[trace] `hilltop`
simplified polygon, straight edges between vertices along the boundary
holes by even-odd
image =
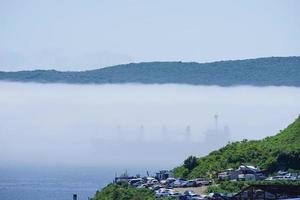
[[[300,171],[300,115],[296,120],[285,129],[276,135],[260,140],[256,140],[250,141],[244,140],[240,142],[233,142],[218,150],[212,152],[208,155],[200,158],[196,158],[193,165],[189,164],[193,157],[191,157],[185,161],[185,164],[174,169],[176,176],[181,177],[191,177],[189,178],[204,176],[209,177],[214,176],[215,173],[230,168],[236,168],[242,164],[249,164],[256,165],[262,169],[266,169],[271,173],[280,170],[285,170]]]
[[[135,63],[113,66],[94,70],[84,71],[71,71],[65,72],[53,70],[39,70],[29,71],[7,72],[0,72],[0,80],[26,82],[53,83],[89,84],[124,83],[162,84],[170,83],[179,84],[204,85],[235,86],[236,85],[271,86],[300,86],[300,57],[270,57],[268,58],[262,58],[241,60],[229,61],[223,61],[207,63],[183,62],[155,62]]]
[[[236,168],[242,164],[257,164],[260,168],[265,169],[272,173],[279,169],[296,171],[300,171],[300,115],[296,120],[285,129],[276,135],[261,140],[251,141],[244,140],[240,142],[231,143],[220,149],[212,152],[207,156],[200,158],[190,157],[184,161],[184,164],[174,169],[174,172],[177,177],[185,177],[192,178],[204,176],[213,178],[215,173],[229,168]],[[97,192],[93,200],[124,199],[143,199],[152,200],[156,199],[153,191],[146,189],[138,189],[131,186],[127,183],[120,184],[110,184],[101,190]],[[289,182],[291,181],[232,181],[224,181],[208,187],[206,192],[237,192],[249,185],[254,184],[267,184],[286,185],[300,185],[299,181]]]

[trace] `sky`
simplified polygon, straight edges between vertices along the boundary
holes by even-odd
[[[146,1],[142,0],[123,0],[117,1],[89,0],[85,1],[73,0],[0,0],[0,70],[7,71],[12,71],[34,69],[85,70],[132,62],[161,61],[187,61],[206,62],[220,60],[238,59],[275,56],[300,56],[300,11],[300,2],[295,0],[287,0],[217,1],[213,0],[205,1],[193,0],[187,1],[167,0],[163,1],[159,0]]]

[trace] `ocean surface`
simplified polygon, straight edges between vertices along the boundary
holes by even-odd
[[[86,200],[90,197],[93,197],[96,191],[113,181],[116,172],[121,170],[121,168],[105,167],[27,167],[16,167],[0,167],[0,199],[3,200],[72,200],[73,194],[77,194],[79,200]],[[128,172],[135,172],[139,170],[132,169]]]
[[[13,167],[11,168],[2,168],[0,171],[0,199],[3,200],[65,200],[72,199],[72,194],[78,194],[79,199],[87,199],[95,194],[96,190],[102,187],[113,180],[114,173],[108,173],[101,169],[98,170],[94,168],[65,168],[61,169],[51,168],[32,168],[26,167],[22,169],[21,167]]]

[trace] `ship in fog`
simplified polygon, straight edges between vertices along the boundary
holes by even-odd
[[[162,125],[160,137],[155,140],[147,140],[145,136],[146,128],[143,124],[138,127],[138,132],[135,138],[129,139],[124,136],[121,125],[117,125],[116,132],[117,137],[114,139],[109,139],[97,138],[92,141],[94,149],[101,157],[101,154],[108,155],[109,153],[111,159],[118,159],[123,158],[127,160],[139,160],[143,158],[150,160],[167,160],[171,156],[175,156],[179,158],[185,158],[191,154],[199,156],[205,155],[214,150],[226,145],[230,140],[230,133],[228,125],[220,128],[218,122],[219,118],[217,114],[214,117],[214,127],[202,132],[202,140],[195,140],[192,136],[193,130],[190,125],[186,125],[183,131],[176,134],[168,130],[167,125]],[[175,140],[173,135],[179,136],[180,139]]]

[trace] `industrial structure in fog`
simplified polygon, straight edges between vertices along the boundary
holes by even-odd
[[[218,123],[219,116],[217,115],[214,116],[215,122],[215,127],[214,129],[210,129],[204,132],[204,140],[203,142],[210,144],[213,149],[219,148],[228,143],[229,141],[230,143],[230,131],[228,126],[224,126],[221,130],[218,126],[219,126]]]
[[[192,138],[192,136],[201,136],[200,131],[198,135],[191,125],[187,125],[181,131],[177,132],[171,131],[166,125],[162,125],[161,130],[156,140],[147,139],[147,133],[149,134],[152,132],[142,123],[136,130],[132,138],[127,137],[120,124],[117,126],[116,133],[117,139],[108,139],[98,138],[92,141],[97,152],[100,152],[104,154],[109,153],[111,158],[123,156],[124,158],[129,159],[128,156],[142,158],[139,152],[148,152],[147,156],[158,156],[162,159],[176,151],[176,156],[183,159],[192,154],[195,155],[204,155],[225,145],[230,141],[229,126],[220,126],[219,121],[219,115],[214,115],[214,122],[211,129],[206,130],[201,135],[205,137],[198,137],[198,139]]]
[[[192,127],[189,125],[186,126],[183,132],[179,133],[179,135],[182,135],[182,142],[203,143],[208,143],[212,145],[212,146],[219,147],[223,145],[228,143],[230,140],[230,131],[228,126],[225,126],[221,128],[219,128],[219,117],[218,115],[214,115],[214,128],[209,129],[203,132],[204,138],[205,139],[201,141],[199,140],[193,140],[191,139],[192,131]],[[170,134],[168,132],[167,126],[163,125],[161,129],[161,140],[165,142],[172,142],[172,137],[176,136],[176,133]],[[145,142],[145,128],[143,124],[139,127],[136,137],[136,141],[143,142]],[[124,133],[123,133],[120,125],[118,125],[117,128],[117,132],[116,137],[117,135],[118,140],[124,140]]]

